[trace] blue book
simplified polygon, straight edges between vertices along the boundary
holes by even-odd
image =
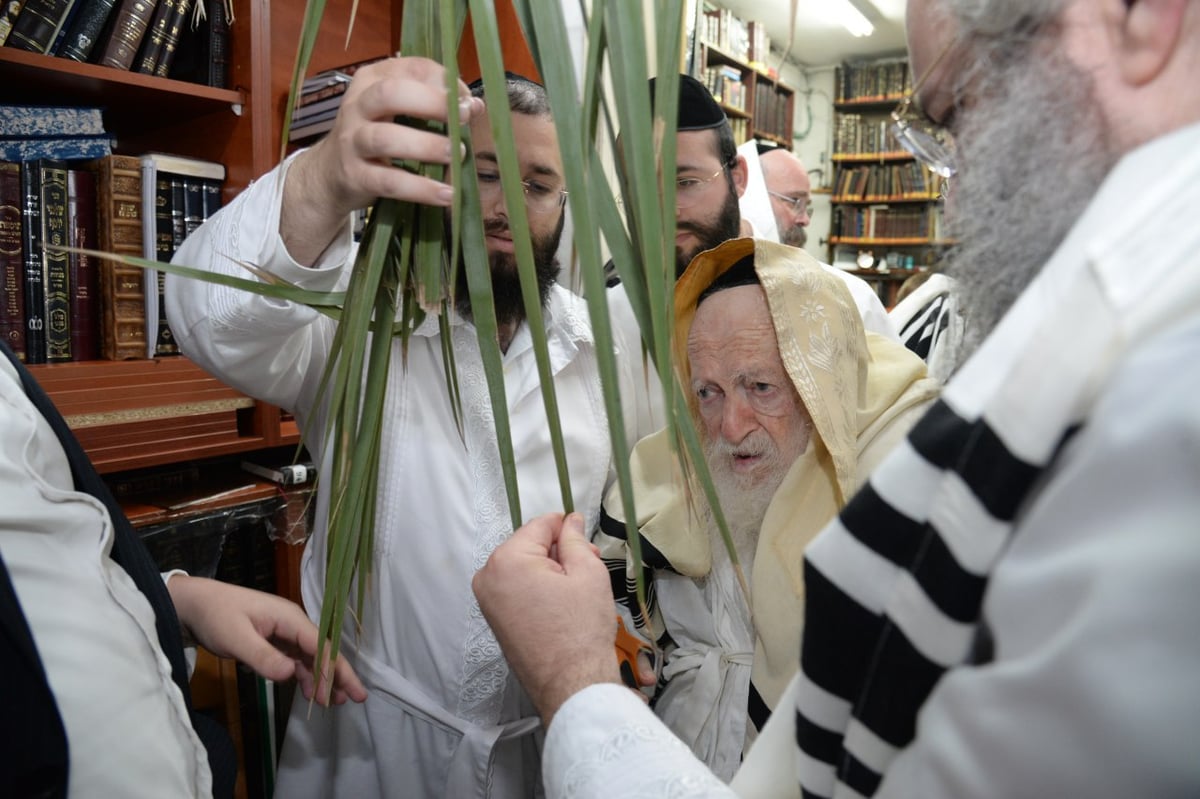
[[[45,158],[68,160],[102,158],[112,153],[112,137],[106,133],[98,136],[89,136],[11,139],[0,139],[0,160],[15,161],[25,161]]]
[[[49,136],[91,136],[105,133],[101,108],[88,107],[10,105],[0,105],[0,138],[27,138]]]

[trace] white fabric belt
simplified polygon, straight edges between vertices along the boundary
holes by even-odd
[[[369,690],[384,692],[412,715],[446,731],[459,734],[461,738],[452,758],[446,786],[446,797],[486,797],[486,781],[478,779],[478,768],[481,763],[486,768],[491,761],[493,749],[498,742],[530,734],[541,725],[538,716],[530,716],[495,725],[484,726],[459,718],[428,696],[418,687],[393,669],[379,662],[360,650],[354,655],[354,666],[357,674]]]

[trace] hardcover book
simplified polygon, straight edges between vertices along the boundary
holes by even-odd
[[[178,51],[179,44],[191,5],[191,0],[177,0],[174,7],[174,12],[168,21],[161,52],[158,57],[153,74],[160,77],[168,77]]]
[[[26,0],[4,45],[11,47],[43,54],[48,53],[73,6],[79,0]]]
[[[175,12],[176,0],[159,0],[143,37],[140,50],[134,61],[135,71],[145,74],[153,74],[158,61],[162,53],[166,35],[171,19]]]
[[[107,133],[96,136],[76,136],[10,139],[0,137],[0,160],[15,161],[31,161],[43,159],[62,160],[82,160],[99,158],[112,153],[112,139]]]
[[[64,161],[46,160],[40,161],[41,221],[41,236],[43,248],[44,290],[45,305],[44,315],[46,362],[68,362],[71,358],[70,346],[69,315],[68,257],[65,248],[67,241],[67,166]]]
[[[69,320],[71,360],[94,360],[100,358],[100,316],[99,265],[94,256],[70,251],[68,255]],[[67,242],[71,248],[93,250],[98,249],[96,177],[94,172],[84,169],[69,169],[67,175]]]
[[[22,212],[21,169],[19,163],[0,162],[0,335],[19,359],[25,361],[25,337],[22,232]]]
[[[97,175],[98,238],[100,251],[142,257],[142,196],[140,159],[135,156],[111,155],[92,163]],[[122,360],[146,357],[145,272],[139,267],[103,260],[100,265],[101,325],[101,354],[106,359]]]
[[[114,21],[99,62],[104,65],[124,70],[129,70],[138,51],[156,7],[156,0],[123,0],[115,14]]]
[[[5,44],[12,30],[14,24],[24,4],[24,0],[9,0],[0,7],[0,45]]]
[[[91,0],[86,2],[69,26],[59,53],[61,57],[80,62],[87,62],[102,34],[116,4],[116,0]]]
[[[23,277],[25,310],[26,363],[33,364],[45,363],[46,357],[44,315],[45,297],[41,234],[41,210],[40,169],[38,161],[21,163],[21,183],[23,207],[22,246],[24,257]]]
[[[54,137],[97,136],[106,134],[101,108],[97,107],[26,105],[0,104],[0,137],[11,139]]]

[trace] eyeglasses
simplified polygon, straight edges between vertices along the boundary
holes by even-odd
[[[769,190],[766,190],[768,194],[786,204],[793,214],[802,214],[809,217],[814,207],[809,197],[791,197],[787,195]]]
[[[568,192],[534,180],[521,180],[527,211],[532,214],[547,214],[562,208],[566,201]],[[482,203],[493,203],[503,196],[499,173],[477,171],[476,175]]]
[[[945,128],[931,120],[917,105],[915,101],[917,92],[955,44],[952,39],[921,76],[891,114],[892,124],[889,130],[900,145],[934,173],[949,179],[956,173],[953,138]]]
[[[729,164],[725,164],[711,175],[705,178],[689,176],[676,177],[676,205],[678,209],[685,209],[693,206],[698,202],[711,182],[724,173]]]

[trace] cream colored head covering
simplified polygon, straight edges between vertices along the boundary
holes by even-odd
[[[861,416],[877,403],[869,400],[868,347],[861,317],[843,281],[828,273],[803,250],[765,240],[744,238],[731,240],[696,256],[676,285],[675,296],[674,363],[685,387],[691,384],[686,344],[700,295],[726,271],[747,256],[754,255],[754,267],[766,295],[778,341],[781,358],[826,450],[832,457],[840,507],[858,486],[856,440],[865,420]],[[694,418],[698,418],[695,398],[687,394]],[[913,378],[920,369],[919,361],[912,361]]]

